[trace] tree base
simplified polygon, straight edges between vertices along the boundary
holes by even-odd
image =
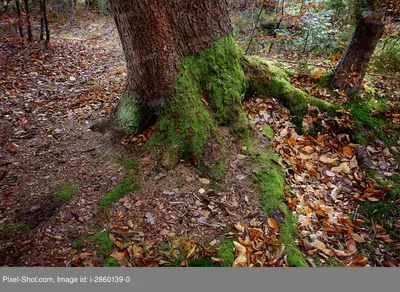
[[[150,145],[154,144],[163,145],[166,149],[171,164],[181,158],[186,158],[196,165],[204,166],[210,170],[217,165],[221,158],[221,149],[223,148],[218,139],[216,128],[221,125],[230,127],[233,133],[242,134],[247,131],[247,119],[242,110],[241,105],[247,85],[247,81],[241,66],[241,61],[243,53],[231,36],[216,41],[210,49],[197,56],[191,56],[184,59],[182,63],[182,68],[175,81],[175,85],[167,102],[163,105],[159,121],[157,125],[155,134],[151,140]]]

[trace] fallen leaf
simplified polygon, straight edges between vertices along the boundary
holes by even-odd
[[[60,241],[62,238],[63,237],[59,236],[49,235],[49,238],[56,241]]]
[[[351,158],[353,155],[353,153],[351,148],[346,146],[346,147],[343,148],[343,153],[347,158]]]
[[[119,261],[123,260],[126,256],[126,252],[122,252],[114,251],[114,252],[110,254],[110,258],[111,257],[117,260],[118,261]]]
[[[317,80],[317,79],[321,78],[322,74],[323,74],[323,70],[319,70],[315,71],[313,75],[313,79]]]
[[[275,219],[271,218],[268,218],[267,223],[268,221],[268,226],[276,232],[279,232],[279,227]]]
[[[219,263],[223,263],[224,261],[224,259],[220,258],[211,257],[212,262]]]
[[[336,255],[336,256],[341,257],[347,257],[351,255],[349,254],[344,251],[339,250],[335,249],[333,249],[333,250]]]
[[[133,228],[134,226],[133,222],[131,220],[127,220],[127,224],[129,228]]]
[[[315,245],[318,249],[322,251],[329,256],[333,256],[334,255],[334,251],[333,253],[332,249],[327,248],[327,246],[322,241],[315,239],[314,241]]]
[[[285,128],[280,132],[280,136],[283,137],[287,135],[288,133],[288,128],[287,127]]]
[[[365,239],[356,233],[352,232],[351,235],[351,236],[356,242],[360,243],[364,243],[365,241]]]
[[[209,180],[205,178],[201,178],[199,179],[200,183],[207,185],[211,184],[210,183],[210,180]]]
[[[152,225],[154,225],[154,219],[151,213],[150,212],[146,212],[145,217],[146,217],[146,221]]]

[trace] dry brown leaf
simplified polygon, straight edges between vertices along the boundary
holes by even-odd
[[[344,251],[339,250],[335,249],[333,249],[333,250],[336,255],[336,256],[341,257],[347,257],[351,255],[349,254]]]
[[[285,128],[280,132],[280,136],[283,137],[287,135],[288,133],[288,128],[287,127]]]
[[[268,226],[276,232],[279,232],[279,227],[275,219],[272,218],[268,218]]]
[[[127,224],[129,228],[133,228],[134,226],[132,221],[130,219],[129,221],[128,219]]]
[[[242,256],[237,257],[234,262],[233,265],[233,267],[245,267],[247,264],[247,257],[242,255]]]
[[[211,257],[212,262],[219,263],[223,263],[224,261],[224,259],[220,258]]]
[[[244,233],[245,232],[245,228],[239,223],[236,223],[234,226],[236,230],[238,230],[240,232]]]
[[[326,255],[331,256],[335,255],[334,254],[334,251],[333,253],[332,249],[327,248],[327,246],[322,241],[315,239],[314,241],[315,245],[319,250],[323,251]]]
[[[352,232],[351,235],[351,236],[356,242],[360,243],[364,243],[365,241],[365,239],[356,233]]]
[[[352,239],[351,239],[346,242],[346,246],[348,250],[351,254],[353,254],[357,252],[356,242]]]
[[[111,256],[109,257],[112,257],[118,261],[119,261],[123,260],[126,256],[126,253],[125,252],[121,252],[115,251],[109,255]]]
[[[245,255],[246,255],[247,250],[246,247],[239,243],[235,241],[233,243],[238,255],[238,256]]]
[[[343,154],[346,156],[344,157],[351,158],[353,155],[353,153],[351,148],[346,146],[346,147],[343,148]]]

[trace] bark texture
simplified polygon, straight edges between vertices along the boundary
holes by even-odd
[[[187,0],[111,0],[112,10],[119,33],[125,55],[128,77],[126,90],[131,98],[133,93],[138,97],[137,101],[141,107],[145,107],[154,110],[168,97],[176,75],[179,71],[183,57],[196,54],[211,47],[214,41],[229,35],[232,31],[229,19],[227,0],[209,0],[205,1]]]
[[[369,11],[363,13],[359,21],[350,44],[340,62],[335,70],[334,85],[339,88],[346,89],[350,89],[356,91],[360,89],[364,77],[370,60],[372,56],[376,46],[384,31],[385,23],[381,19],[382,15]]]
[[[17,22],[19,34],[22,39],[24,37],[22,21],[21,12],[20,4],[19,0],[15,0],[16,8],[18,17],[18,21]]]
[[[28,40],[30,43],[33,39],[31,24],[30,19],[30,15],[29,2],[28,0],[24,0],[25,10],[27,24],[27,28]]]

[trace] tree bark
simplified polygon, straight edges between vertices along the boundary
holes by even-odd
[[[30,17],[29,5],[28,0],[24,0],[25,10],[27,24],[27,28],[28,40],[30,43],[33,39],[31,26]]]
[[[47,50],[50,40],[50,32],[48,24],[47,13],[47,4],[46,0],[43,0],[42,6],[43,8],[43,17],[44,23],[46,34],[46,38],[45,43],[44,45]]]
[[[20,4],[19,0],[15,0],[16,8],[18,17],[18,21],[17,22],[19,34],[22,39],[24,37],[22,21],[21,12]]]
[[[44,22],[43,5],[43,1],[39,1],[40,10],[41,14],[40,21],[40,39],[41,41],[44,40]]]
[[[363,12],[363,13],[354,32],[352,40],[338,65],[334,71],[334,78],[333,82],[336,87],[343,89],[350,89],[356,91],[360,89],[364,77],[370,60],[372,56],[376,46],[384,31],[385,23],[381,19],[382,15],[374,12]]]
[[[168,96],[173,85],[174,78],[179,71],[182,58],[189,55],[194,55],[209,48],[215,40],[231,34],[232,30],[230,25],[227,2],[215,0],[202,1],[190,0],[111,0],[111,6],[124,51],[128,76],[126,90],[130,92],[135,92],[140,98],[140,104],[152,109],[157,108]]]
[[[126,88],[111,118],[111,127],[115,130],[133,134],[140,132],[152,117],[157,116],[158,120],[156,130],[152,136],[152,141],[168,151],[162,161],[176,161],[180,158],[186,158],[195,164],[199,163],[209,168],[219,162],[221,146],[218,140],[216,130],[219,125],[230,126],[233,131],[242,132],[248,124],[241,107],[246,84],[245,76],[240,64],[243,53],[231,36],[232,32],[226,0],[111,0],[111,6],[124,52],[128,74]]]

